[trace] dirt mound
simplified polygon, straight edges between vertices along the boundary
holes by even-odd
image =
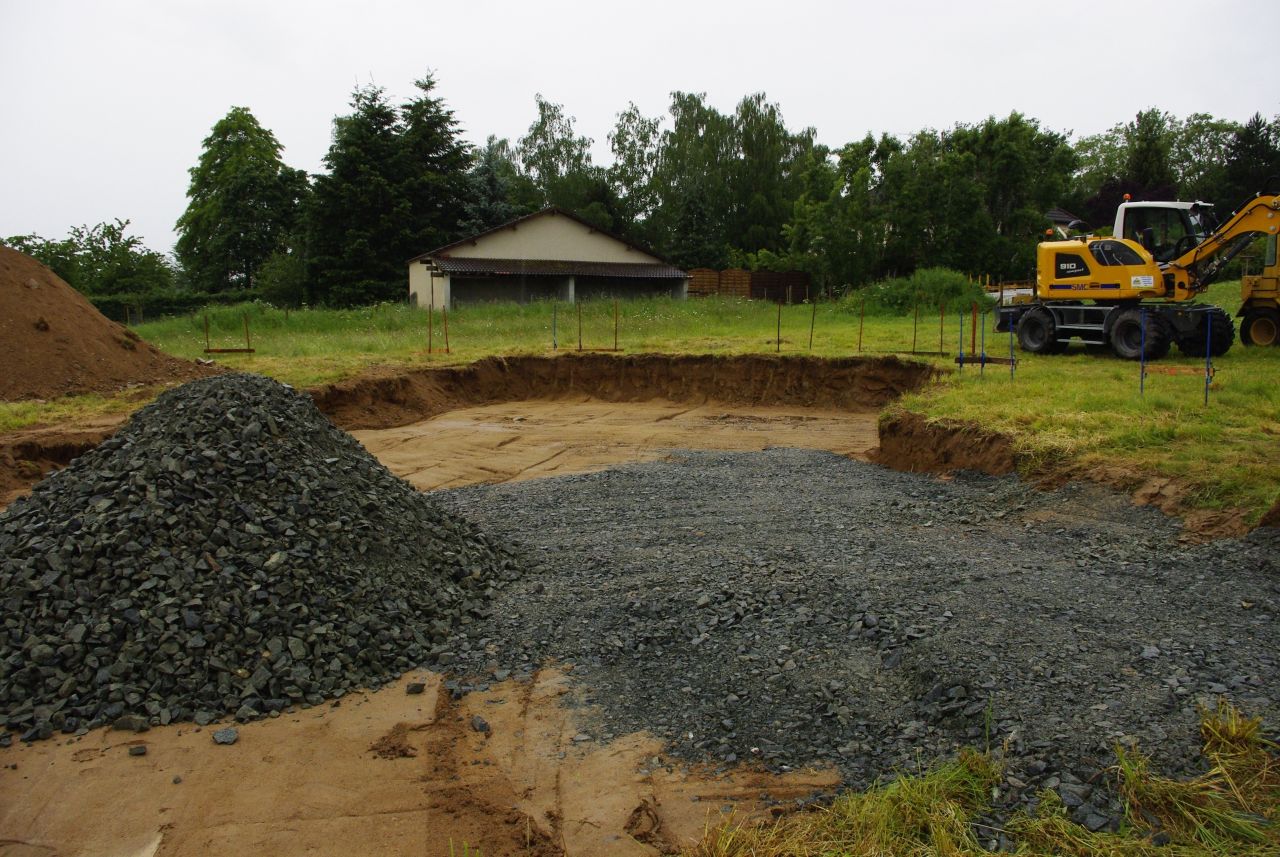
[[[50,398],[72,393],[109,392],[130,384],[146,384],[193,378],[212,371],[196,364],[171,357],[141,340],[134,332],[105,318],[85,298],[41,263],[11,248],[0,246],[0,340],[6,345],[0,353],[0,400]]]
[[[657,397],[676,402],[788,405],[856,409],[879,407],[925,384],[936,372],[929,365],[890,357],[827,359],[800,357],[684,355],[637,355],[621,357],[591,354],[552,357],[527,356],[486,358],[464,367],[405,370],[379,375],[367,375],[311,391],[318,407],[339,425],[349,429],[387,428],[412,423],[459,407],[520,400],[586,396],[612,402],[648,401]]]

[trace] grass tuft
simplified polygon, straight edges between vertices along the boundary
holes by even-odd
[[[1002,831],[1025,857],[1261,857],[1280,853],[1280,755],[1276,744],[1263,737],[1260,718],[1248,719],[1227,702],[1220,702],[1215,709],[1201,711],[1204,753],[1211,770],[1191,780],[1177,781],[1153,774],[1146,756],[1117,746],[1116,774],[1119,794],[1126,806],[1126,823],[1117,831],[1091,831],[1074,822],[1055,791],[1041,792],[1035,811],[1015,813]],[[990,753],[963,751],[956,760],[919,775],[905,775],[870,791],[842,794],[826,807],[762,824],[731,818],[706,833],[701,841],[684,852],[685,857],[899,857],[952,857],[987,854],[974,834],[974,821],[992,810],[991,803],[1001,779],[1001,769]]]

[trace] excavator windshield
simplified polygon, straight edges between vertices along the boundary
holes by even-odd
[[[1139,243],[1151,252],[1157,262],[1169,262],[1176,254],[1180,239],[1190,235],[1190,240],[1184,243],[1184,247],[1198,245],[1213,231],[1212,214],[1206,207],[1184,208],[1183,207],[1154,206],[1131,206],[1126,213],[1125,236]]]

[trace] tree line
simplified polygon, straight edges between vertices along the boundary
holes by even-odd
[[[214,125],[191,172],[187,208],[177,223],[176,259],[168,260],[124,234],[128,221],[74,229],[64,241],[16,235],[5,242],[33,254],[88,295],[159,293],[218,299],[257,297],[284,304],[356,305],[404,297],[408,258],[552,204],[568,210],[599,227],[649,247],[680,266],[808,271],[826,291],[839,291],[936,265],[1004,279],[1026,278],[1050,208],[1066,208],[1096,228],[1107,226],[1126,192],[1136,199],[1201,199],[1229,211],[1280,174],[1280,120],[1255,115],[1243,124],[1201,113],[1181,118],[1152,107],[1104,132],[1075,140],[1020,113],[901,137],[881,133],[834,148],[817,143],[814,128],[789,129],[778,106],[761,93],[744,97],[729,114],[708,105],[705,94],[675,92],[665,117],[647,117],[632,103],[619,113],[608,137],[612,163],[594,164],[592,146],[563,106],[536,96],[536,118],[516,142],[491,136],[481,146],[470,145],[430,75],[415,83],[413,96],[397,104],[381,86],[359,86],[352,94],[349,113],[336,117],[323,171],[311,176],[284,163],[280,142],[245,107],[234,107]]]

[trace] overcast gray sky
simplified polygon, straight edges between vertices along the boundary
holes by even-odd
[[[151,248],[168,252],[202,139],[231,106],[247,106],[282,142],[287,164],[320,172],[334,116],[346,112],[353,87],[373,81],[398,98],[412,94],[412,81],[431,69],[466,138],[479,143],[490,133],[516,140],[535,116],[534,93],[564,105],[582,134],[594,138],[596,162],[608,163],[607,133],[630,100],[650,116],[665,114],[673,90],[706,92],[711,105],[729,112],[743,95],[761,90],[780,105],[789,128],[815,127],[819,141],[836,146],[874,131],[902,135],[1022,111],[1051,129],[1080,136],[1103,130],[1152,105],[1181,116],[1200,111],[1242,122],[1254,113],[1280,114],[1280,85],[1275,64],[1280,11],[1278,0],[1165,0],[1103,3],[898,0],[872,3],[772,2],[483,2],[375,0],[352,4],[307,0],[113,0],[0,0],[0,80],[5,84],[0,134],[0,236],[32,232],[59,239],[71,226],[123,218]]]

